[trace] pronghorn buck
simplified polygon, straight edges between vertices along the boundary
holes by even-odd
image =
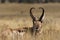
[[[36,8],[32,7],[30,10],[30,15],[32,19],[33,23],[33,27],[30,28],[32,34],[36,35],[38,32],[41,32],[42,25],[44,17],[44,8],[40,7],[38,8],[41,9],[42,9],[42,14],[38,20],[37,19],[37,18],[33,16],[32,11],[32,10]]]
[[[33,16],[32,11],[32,10],[36,8],[32,7],[30,10],[30,15],[32,19],[33,25],[32,27],[24,27],[24,30],[25,28],[28,32],[29,29],[29,32],[33,35],[37,35],[37,33],[41,33],[42,31],[41,30],[44,17],[44,9],[41,7],[38,8],[41,9],[42,9],[42,14],[38,20],[37,19],[37,18]]]

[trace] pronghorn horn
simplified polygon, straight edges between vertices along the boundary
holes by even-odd
[[[43,19],[44,19],[44,8],[40,7],[39,7],[39,9],[42,9],[42,14],[39,19],[40,22],[41,20],[41,24]]]
[[[32,18],[34,22],[35,20],[35,18],[32,13],[32,9],[36,9],[33,7],[30,9],[30,15]]]

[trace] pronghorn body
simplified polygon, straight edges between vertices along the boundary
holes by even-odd
[[[23,38],[23,37],[26,32],[26,30],[22,28],[18,28],[14,29],[10,28],[8,28],[2,32],[2,40],[6,40],[7,38],[11,38],[13,40],[20,39],[20,37]]]

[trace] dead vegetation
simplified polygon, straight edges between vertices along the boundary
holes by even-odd
[[[14,29],[15,28],[29,27],[32,27],[32,20],[29,15],[29,9],[32,7],[38,8],[39,7],[43,7],[45,10],[45,17],[42,27],[42,33],[37,35],[35,38],[35,36],[31,36],[30,33],[26,33],[23,37],[22,39],[21,37],[17,39],[17,37],[16,35],[14,40],[21,40],[19,39],[24,40],[60,40],[59,36],[60,38],[60,24],[59,26],[60,22],[60,4],[59,3],[55,3],[41,4],[17,4],[13,3],[11,4],[0,4],[0,33],[1,34],[1,32],[7,28],[7,27],[10,28]],[[39,17],[41,13],[41,11],[39,10],[35,10],[34,9],[33,14],[39,18]],[[13,40],[12,37],[9,36],[5,39],[8,40]],[[2,40],[2,36],[0,35],[0,36],[0,40]],[[4,38],[3,40],[5,40]],[[3,15],[4,15],[4,16],[3,17]]]

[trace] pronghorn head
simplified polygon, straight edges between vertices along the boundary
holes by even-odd
[[[32,13],[32,10],[36,8],[32,7],[30,10],[30,15],[33,20],[33,27],[39,28],[39,26],[40,28],[43,21],[44,15],[44,9],[41,7],[38,8],[41,9],[42,9],[42,14],[38,20],[37,21],[37,17],[34,17]]]

